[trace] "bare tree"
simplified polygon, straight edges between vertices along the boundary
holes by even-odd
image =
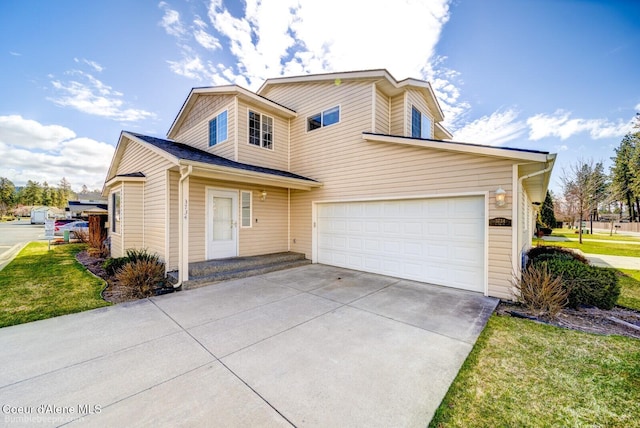
[[[570,166],[568,170],[563,170],[563,174],[562,179],[564,196],[566,201],[575,208],[578,217],[579,225],[579,241],[582,245],[582,236],[583,232],[582,223],[583,219],[597,210],[598,204],[606,198],[606,177],[603,172],[602,162],[595,163],[591,160],[587,161],[581,159]]]

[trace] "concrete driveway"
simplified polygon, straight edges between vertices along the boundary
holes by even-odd
[[[308,266],[242,279],[136,302],[0,329],[0,426],[50,426],[68,423],[72,426],[426,426],[498,302],[474,293],[320,265]]]

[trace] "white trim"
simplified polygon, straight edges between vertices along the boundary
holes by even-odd
[[[521,232],[520,229],[519,214],[520,192],[518,182],[519,168],[518,164],[514,164],[512,168],[512,195],[511,199],[512,209],[512,266],[513,272],[517,279],[519,279],[521,274],[520,261],[518,245],[518,237]]]
[[[484,201],[484,229],[483,294],[489,296],[489,285],[488,281],[489,273],[489,229],[488,225],[489,213],[489,191],[475,191],[473,192],[445,193],[441,194],[432,194],[382,197],[368,198],[334,199],[316,200],[312,201],[312,263],[318,263],[318,229],[317,225],[318,205],[332,203],[344,203],[411,200],[422,199],[443,199],[459,197],[483,197]]]
[[[239,106],[238,97],[234,97],[234,112],[235,116],[234,139],[234,161],[238,161],[239,157],[239,131],[238,133],[239,127]]]
[[[165,263],[165,275],[169,270],[169,266],[171,265],[170,250],[170,242],[171,220],[170,212],[171,210],[171,189],[170,176],[171,174],[168,168],[165,172],[165,181],[166,185],[165,198],[165,208],[164,212],[165,218],[165,241],[164,245]]]
[[[210,116],[206,119],[207,127],[207,148],[214,147],[229,141],[229,124],[228,126],[229,118],[229,110],[227,105],[222,110],[218,110],[216,114]],[[217,140],[218,134],[218,129],[216,123],[216,143],[211,146],[211,136],[210,123],[215,119],[217,123],[217,121],[219,116],[226,112],[226,139],[219,141]]]
[[[291,189],[288,188],[287,191],[287,250],[291,252]]]
[[[276,124],[275,117],[260,112],[252,109],[247,105],[246,124],[246,131],[247,139],[246,144],[251,147],[261,148],[273,152],[275,151],[275,132]],[[250,124],[249,115],[252,113],[260,115],[260,145],[257,145],[250,143]],[[263,146],[263,133],[262,129],[264,116],[271,119],[272,123],[272,130],[271,134],[272,138],[271,144],[271,148]]]
[[[363,132],[362,139],[366,141],[381,143],[393,143],[421,147],[438,150],[468,153],[487,156],[509,159],[522,160],[545,163],[551,161],[555,158],[555,154],[521,151],[489,146],[485,146],[462,143],[438,141],[386,135],[375,134]]]
[[[239,216],[238,209],[239,189],[234,189],[209,186],[205,186],[205,238],[204,236],[205,244],[205,259],[208,260],[215,259],[211,253],[209,238],[210,234],[210,224],[211,214],[209,206],[209,198],[211,194],[217,194],[229,196],[236,199],[236,203],[232,204],[232,208],[235,212],[235,216],[232,210],[232,217],[235,224],[233,232],[235,235],[235,255],[230,257],[239,256]]]
[[[376,87],[376,83],[372,81],[372,127],[371,125],[372,132],[376,132],[376,92],[377,94]]]
[[[240,190],[239,193],[239,221],[238,223],[241,229],[249,229],[253,227],[253,191],[249,190]],[[249,194],[249,225],[245,226],[243,223],[243,194]]]
[[[332,126],[342,123],[342,108],[340,103],[336,105],[328,108],[323,109],[318,113],[313,114],[306,116],[304,123],[305,129],[305,134],[323,129]],[[328,125],[324,125],[323,117],[323,113],[329,110],[336,109],[334,108],[338,108],[338,121],[334,123]],[[319,114],[321,118],[321,126],[312,130],[308,130],[308,122],[309,118]]]

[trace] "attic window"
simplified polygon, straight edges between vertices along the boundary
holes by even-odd
[[[412,116],[411,120],[412,126],[412,138],[431,138],[431,120],[428,116],[421,112],[414,106],[412,106]]]
[[[227,109],[213,118],[209,123],[209,146],[213,146],[226,140],[227,138]]]
[[[317,129],[337,123],[340,121],[340,108],[341,107],[338,106],[325,110],[320,113],[315,114],[307,118],[307,131],[311,131]]]

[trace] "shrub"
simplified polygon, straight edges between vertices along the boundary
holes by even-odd
[[[582,255],[570,249],[556,246],[538,246],[530,249],[527,254],[528,258],[528,265],[532,263],[536,263],[553,259],[574,260],[584,264],[589,264],[589,261]]]
[[[560,310],[566,306],[568,302],[569,290],[563,286],[562,277],[552,273],[545,262],[537,264],[531,264],[523,271],[520,279],[514,279],[514,286],[518,292],[516,297],[518,301],[531,310],[537,312],[539,316],[546,316],[554,318]]]
[[[163,285],[164,277],[164,263],[154,260],[150,260],[138,259],[140,260],[130,261],[117,271],[115,277],[119,281],[121,288],[128,290],[124,293],[129,297],[138,298],[148,297],[154,294],[155,290]]]
[[[121,269],[125,264],[129,262],[128,257],[122,257],[118,258],[109,258],[103,263],[103,267],[108,275],[111,276],[115,275],[117,271]]]
[[[147,249],[143,248],[144,249],[126,249],[126,258],[131,262],[144,261],[155,262],[159,262],[159,256],[156,254],[149,253]]]
[[[88,243],[89,241],[89,232],[81,228],[77,228],[72,231],[73,237],[82,243]]]
[[[569,260],[561,258],[553,258],[543,262],[537,262],[533,265],[541,264],[545,264],[553,275],[561,277],[563,285],[569,292],[569,300],[568,305],[573,308],[583,305],[595,306],[604,309],[611,309],[615,305],[620,294],[620,286],[615,272],[611,269],[592,266],[583,263],[577,260]]]

